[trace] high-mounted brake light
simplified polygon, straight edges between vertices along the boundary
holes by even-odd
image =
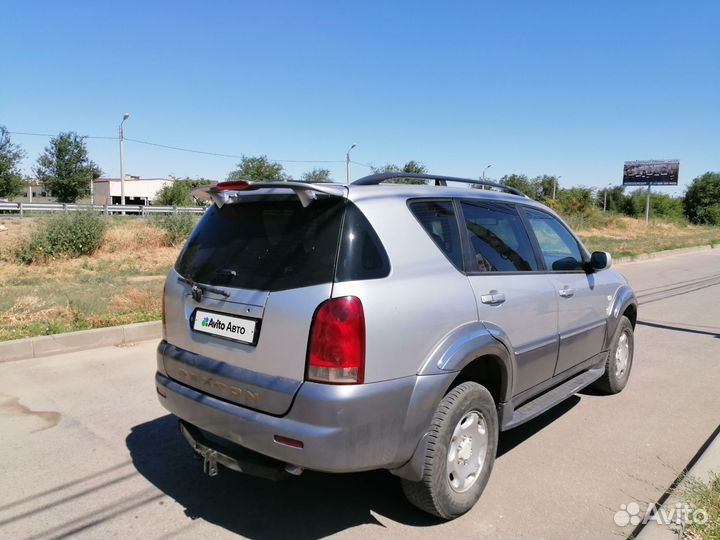
[[[248,188],[250,184],[248,181],[226,181],[224,182],[219,182],[214,186],[217,190],[228,191],[242,190]]]
[[[365,355],[365,323],[363,306],[359,298],[351,296],[328,300],[320,305],[315,314],[310,334],[310,342],[307,379],[317,382],[339,384],[355,384],[364,382]]]

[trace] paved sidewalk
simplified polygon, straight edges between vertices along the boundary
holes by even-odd
[[[685,474],[681,474],[671,488],[657,501],[657,506],[661,506],[669,510],[674,509],[676,504],[685,504],[677,492],[677,486],[681,485],[684,478],[691,478],[703,482],[709,482],[713,473],[720,474],[720,425],[691,461],[689,470]],[[631,536],[641,540],[676,540],[681,538],[682,531],[675,525],[662,525],[654,521],[650,521],[645,525],[640,524]]]

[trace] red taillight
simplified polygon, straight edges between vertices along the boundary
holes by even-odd
[[[310,344],[308,364],[308,380],[319,382],[341,384],[363,383],[365,362],[365,323],[363,307],[359,298],[352,296],[328,300],[319,307],[315,314],[310,334]]]
[[[251,184],[247,181],[244,181],[229,181],[221,182],[217,183],[214,187],[219,190],[242,190],[247,188]]]

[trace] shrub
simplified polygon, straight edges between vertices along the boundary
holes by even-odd
[[[164,241],[166,246],[177,246],[185,241],[194,227],[196,221],[195,216],[189,213],[175,213],[161,216],[154,218],[156,226],[164,230]]]
[[[193,180],[186,178],[184,179],[176,179],[170,184],[163,187],[158,193],[154,201],[155,204],[169,206],[204,206],[205,202],[197,200],[193,197],[192,192],[195,188],[202,186],[211,185],[211,181],[204,179]]]
[[[685,194],[684,203],[684,208],[685,214],[692,223],[699,224],[720,225],[720,173],[716,173],[708,172],[699,177],[695,178]]]
[[[75,258],[84,255],[91,255],[101,246],[107,223],[106,219],[93,212],[74,212],[51,217],[43,221],[27,240],[18,247],[15,254],[16,259],[21,263],[28,264],[59,258]]]

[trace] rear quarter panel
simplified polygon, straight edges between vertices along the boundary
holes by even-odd
[[[366,326],[366,383],[397,378],[417,373],[443,337],[462,325],[477,320],[477,309],[471,287],[467,278],[450,263],[426,233],[408,209],[404,199],[369,198],[354,201],[373,225],[385,248],[391,263],[391,274],[382,279],[335,283],[332,296],[357,295],[363,303]]]

